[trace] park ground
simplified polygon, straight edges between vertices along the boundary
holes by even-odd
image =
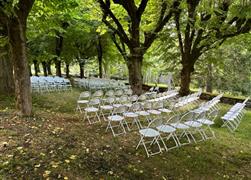
[[[75,89],[71,92],[45,94],[34,94],[33,99],[34,117],[22,118],[13,115],[14,107],[14,98],[0,97],[0,179],[163,179],[161,180],[172,179],[251,179],[251,109],[247,110],[238,130],[234,133],[230,133],[227,129],[219,127],[221,123],[219,117],[216,121],[216,125],[213,127],[217,138],[203,142],[188,145],[148,158],[142,148],[138,150],[135,149],[139,139],[139,135],[136,131],[128,133],[124,136],[114,138],[110,132],[105,132],[106,122],[90,125],[82,119],[84,117],[75,111],[76,103],[80,90]],[[230,107],[230,105],[221,104],[221,110],[220,115],[224,114]]]

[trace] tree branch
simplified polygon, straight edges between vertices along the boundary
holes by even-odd
[[[123,57],[126,62],[128,61],[128,60],[125,49],[122,41],[122,49],[116,39],[116,34],[115,33],[111,33],[111,36],[114,43],[116,47],[120,53]]]
[[[146,6],[147,6],[148,0],[141,0],[141,2],[137,11],[137,14],[140,19],[142,15],[145,10]]]
[[[119,21],[113,13],[110,8],[111,7],[109,7],[105,4],[103,0],[96,0],[99,2],[100,6],[103,11],[104,12],[111,17],[114,22],[116,25],[118,29],[117,28],[117,32],[119,32],[118,34],[124,42],[128,45],[130,44],[130,41],[126,33],[125,34],[125,29],[124,31],[123,27]],[[104,23],[104,19],[103,17],[103,21]]]
[[[179,23],[180,15],[181,11],[177,12],[175,14],[175,21],[177,33],[178,37],[179,45],[181,53],[182,55],[184,53],[184,49],[182,37],[180,27],[180,21]]]
[[[180,0],[174,0],[174,1],[167,15],[164,15],[167,8],[167,4],[164,1],[162,7],[160,17],[156,26],[153,32],[147,33],[145,35],[145,41],[143,45],[144,50],[146,51],[151,45],[156,38],[158,33],[162,30],[169,20],[171,19],[172,15],[178,7],[180,4]]]

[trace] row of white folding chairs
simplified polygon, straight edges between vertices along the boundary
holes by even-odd
[[[139,130],[140,139],[136,148],[137,150],[141,144],[142,145],[147,155],[147,157],[161,153],[163,151],[161,145],[162,143],[164,146],[164,150],[168,151],[174,148],[180,147],[180,146],[194,142],[204,141],[211,138],[215,138],[215,134],[213,130],[209,127],[214,124],[214,121],[218,114],[216,110],[207,115],[205,112],[198,114],[192,112],[188,112],[183,115],[175,114],[177,115],[172,116],[166,120],[164,119],[158,118],[150,122],[147,128]],[[174,145],[169,144],[169,140],[173,141]],[[196,135],[199,135],[199,141],[196,137]],[[156,146],[153,147],[154,143]],[[155,152],[154,150],[155,147]],[[156,149],[157,146],[157,150]]]
[[[87,89],[95,90],[98,89],[111,89],[120,88],[126,86],[122,81],[113,80],[109,79],[92,78],[87,79],[83,79],[77,78],[79,79],[74,79],[75,84],[80,87]]]
[[[232,132],[234,132],[238,127],[244,115],[245,111],[245,109],[244,109],[248,100],[249,100],[249,97],[245,99],[243,103],[237,103],[233,106],[230,109],[226,114],[225,113],[223,117],[220,118],[223,120],[223,124],[222,127],[226,127]]]
[[[38,92],[42,93],[45,92],[62,91],[71,90],[71,84],[69,80],[67,79],[62,78],[58,77],[46,77],[42,76],[38,77],[36,76],[32,76],[31,79],[31,83],[32,91],[34,92]]]
[[[130,129],[128,125],[125,121],[126,118],[130,118],[134,121],[132,121],[132,124],[136,124],[139,129],[143,127],[139,119],[142,116],[148,123],[152,118],[152,116],[160,116],[167,113],[171,113],[171,110],[170,110],[166,108],[165,109],[164,102],[158,101],[160,102],[145,102],[143,103],[139,102],[135,102],[136,99],[133,99],[132,102],[116,102],[114,97],[108,97],[105,104],[101,104],[103,103],[98,99],[92,99],[88,105],[88,107],[84,108],[84,117],[88,120],[89,124],[94,124],[92,123],[100,122],[102,116],[108,123],[107,130],[111,129],[113,136],[115,136],[126,133],[124,125],[125,124],[127,129],[130,131]],[[124,131],[117,133],[116,133],[114,129],[116,127],[117,127]],[[131,97],[136,97],[136,95],[135,95]],[[115,124],[115,126],[112,125]]]
[[[175,103],[174,107],[177,108],[178,108],[182,107],[191,103],[197,102],[199,99],[202,92],[201,88],[198,92],[191,94],[187,96],[181,97],[179,98],[177,103]]]
[[[209,101],[206,102],[202,104],[196,109],[193,110],[193,112],[198,113],[204,112],[204,111],[208,112],[206,111],[211,111],[216,109],[220,109],[219,108],[218,102],[219,103],[221,98],[223,95],[224,94],[219,94],[219,95],[215,97]]]

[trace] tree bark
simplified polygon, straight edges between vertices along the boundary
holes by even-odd
[[[35,72],[35,76],[38,76],[39,70],[39,65],[37,60],[33,60],[34,68]]]
[[[8,56],[7,48],[1,48],[0,46],[0,54],[5,53],[5,55],[0,56],[0,94],[9,95],[14,95],[14,86],[13,71],[13,67],[11,62]]]
[[[189,63],[190,64],[186,63],[182,63],[181,77],[181,81],[179,93],[181,96],[185,96],[189,94],[190,92],[191,75],[191,74],[194,70],[193,64]]]
[[[61,62],[57,56],[55,59],[56,76],[62,77],[60,76],[62,76],[61,67]]]
[[[83,63],[79,63],[80,73],[80,77],[81,79],[84,78],[84,64]]]
[[[52,75],[51,66],[51,61],[50,61],[46,63],[48,74],[48,75]]]
[[[63,37],[58,31],[56,39],[56,45],[55,52],[57,57],[55,57],[54,62],[55,60],[56,75],[60,77],[62,76],[61,67],[61,61],[60,56],[63,49]]]
[[[67,64],[66,65],[66,77],[69,78],[70,76],[70,71],[69,66],[71,65]]]
[[[97,49],[98,55],[98,59],[99,73],[99,77],[102,78],[103,76],[102,68],[103,56],[103,52],[101,40],[101,36],[99,35],[97,35],[98,37]]]
[[[138,55],[134,54],[135,55],[131,55],[128,59],[129,60],[127,64],[128,64],[129,79],[129,83],[131,86],[131,90],[132,88],[133,93],[138,95],[142,94],[142,87],[143,83],[142,68],[143,57],[142,55]]]
[[[26,50],[26,32],[25,34],[26,26],[26,22],[18,18],[20,17],[12,17],[9,22],[8,27],[8,34],[10,47],[11,57],[13,63],[14,73],[15,90],[16,100],[16,106],[19,115],[30,116],[32,113],[32,104],[31,89],[30,80]]]
[[[46,63],[47,62],[43,61],[42,64],[44,76],[48,76],[47,72],[47,68]]]
[[[213,81],[212,68],[213,68],[211,63],[208,63],[208,67],[207,65],[208,69],[206,83],[206,92],[212,93],[213,87],[213,83],[212,85]]]

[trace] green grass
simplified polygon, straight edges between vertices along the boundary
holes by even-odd
[[[147,158],[142,148],[135,150],[135,147],[139,139],[139,134],[135,131],[131,132],[124,136],[113,138],[111,132],[105,132],[106,122],[99,123],[94,125],[88,125],[81,115],[75,112],[76,102],[80,91],[76,89],[69,93],[54,93],[41,95],[37,94],[33,94],[34,116],[30,118],[24,118],[16,117],[12,114],[14,106],[13,98],[1,98],[1,109],[9,113],[0,116],[0,179],[41,179],[45,178],[56,179],[63,179],[67,177],[70,179],[221,179],[251,179],[251,111],[248,110],[240,125],[238,130],[233,134],[224,128],[220,128],[221,120],[217,119],[216,124],[213,128],[216,134],[217,139],[192,144],[160,154],[150,158]],[[228,105],[221,104],[221,115],[231,107]]]

